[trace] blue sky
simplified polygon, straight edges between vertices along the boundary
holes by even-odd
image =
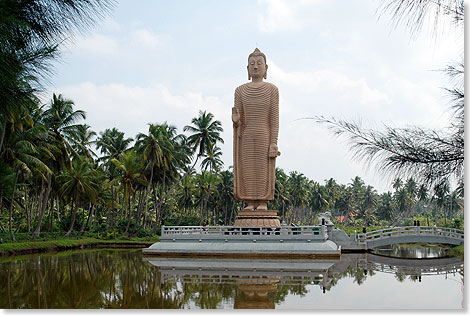
[[[296,170],[321,183],[333,176],[339,183],[347,183],[357,174],[380,191],[388,190],[390,181],[350,159],[346,141],[334,138],[324,127],[309,120],[297,119],[319,115],[349,119],[362,119],[365,125],[380,128],[383,123],[394,126],[417,125],[440,129],[449,124],[448,98],[440,87],[448,86],[444,74],[433,70],[441,69],[449,62],[456,61],[463,52],[463,36],[450,29],[433,34],[426,28],[413,39],[409,31],[401,27],[393,28],[388,15],[377,12],[380,2],[372,0],[329,1],[325,0],[292,0],[172,1],[142,0],[118,2],[110,17],[100,22],[89,32],[72,38],[63,49],[62,60],[58,64],[45,100],[54,92],[73,100],[77,107],[87,112],[87,122],[97,132],[116,127],[131,137],[148,130],[147,124],[168,121],[180,130],[201,110],[211,111],[224,127],[222,151],[226,168],[232,164],[232,128],[230,119],[234,89],[247,81],[246,67],[248,54],[258,47],[268,56],[268,81],[278,86],[280,93],[280,123],[279,148],[282,153],[276,164],[287,172]]]

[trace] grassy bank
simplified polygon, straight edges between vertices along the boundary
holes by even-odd
[[[73,239],[67,238],[61,239],[29,241],[15,242],[0,244],[0,256],[11,255],[35,253],[53,251],[58,251],[81,248],[100,247],[144,247],[149,246],[160,239],[156,236],[154,237],[124,239],[102,240],[103,239],[89,238]]]
[[[464,245],[460,245],[449,249],[449,254],[453,256],[462,257],[460,258],[464,259]]]

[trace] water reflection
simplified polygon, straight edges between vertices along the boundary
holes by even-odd
[[[424,245],[420,246],[412,245],[404,245],[396,244],[394,245],[384,246],[374,249],[373,251],[375,254],[393,257],[402,258],[413,258],[421,259],[440,258],[448,256],[448,250],[439,246],[434,246]]]
[[[339,301],[328,308],[348,307],[343,300],[351,294],[351,290],[341,293],[351,280],[356,287],[367,289],[361,284],[380,275],[392,274],[392,281],[402,283],[406,287],[409,281],[418,282],[425,277],[442,281],[437,275],[456,273],[460,278],[463,289],[463,262],[457,258],[449,258],[426,260],[407,260],[367,254],[343,254],[339,260],[269,260],[171,259],[143,258],[140,250],[84,250],[79,251],[5,258],[0,260],[0,308],[151,308],[155,309],[210,308],[273,308],[286,307],[294,309],[300,306],[292,299],[315,295],[317,300],[308,304],[312,308],[327,300],[329,295]],[[455,292],[450,292],[440,284],[436,292],[433,287],[432,293],[438,297],[443,294],[463,294],[459,289]],[[371,299],[378,299],[376,292],[368,291]],[[458,306],[443,304],[443,308],[460,308]],[[447,292],[439,292],[440,287]]]

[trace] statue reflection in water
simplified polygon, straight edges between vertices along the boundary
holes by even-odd
[[[459,273],[463,275],[463,261],[456,257],[450,258],[413,260],[379,256],[368,254],[344,254],[340,259],[332,260],[298,260],[294,262],[287,260],[278,260],[210,259],[206,258],[189,260],[182,258],[167,259],[157,258],[146,258],[150,263],[158,267],[164,281],[187,283],[213,284],[217,290],[228,285],[235,291],[233,295],[233,308],[238,309],[275,309],[276,304],[282,303],[287,295],[292,294],[301,296],[307,294],[309,286],[316,286],[325,294],[329,291],[343,278],[354,278],[354,282],[361,286],[370,277],[379,272],[394,274],[398,281],[402,282],[405,278],[421,282],[424,276],[428,276],[446,273]]]

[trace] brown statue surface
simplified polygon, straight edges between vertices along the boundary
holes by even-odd
[[[244,200],[248,204],[244,211],[257,211],[259,216],[265,213],[265,220],[274,219],[278,221],[269,225],[280,225],[274,212],[267,209],[267,201],[274,199],[275,181],[275,158],[280,155],[277,145],[279,125],[279,92],[275,85],[263,81],[266,77],[268,68],[265,55],[257,49],[248,58],[248,76],[252,81],[236,88],[234,106],[232,110],[232,118],[234,130],[234,197],[238,200]]]

